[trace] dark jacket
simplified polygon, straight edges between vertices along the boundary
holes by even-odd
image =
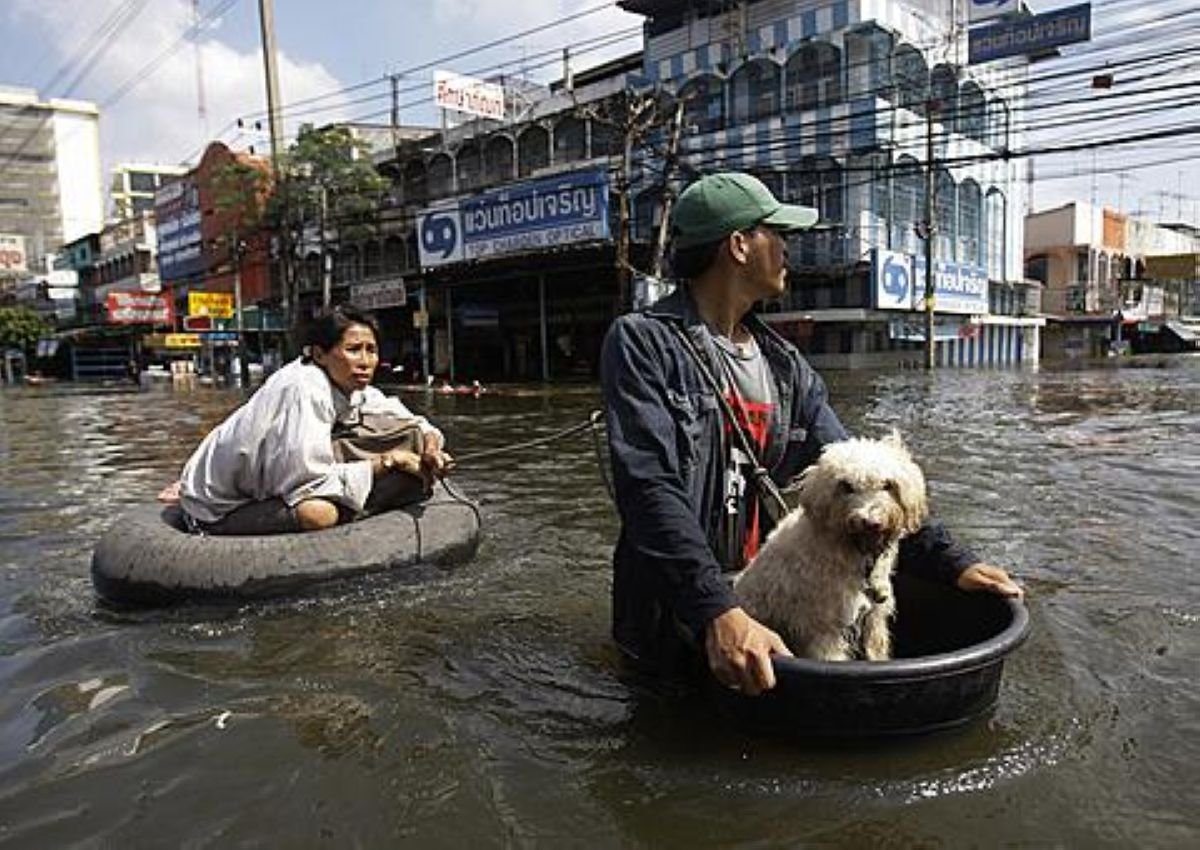
[[[686,287],[642,312],[619,317],[604,340],[601,369],[615,490],[622,526],[614,555],[613,635],[623,650],[649,666],[659,666],[679,654],[680,645],[699,642],[708,621],[737,604],[720,558],[725,457],[722,414],[718,402],[671,325],[684,328],[715,363],[712,344]],[[751,314],[742,321],[759,345],[777,384],[779,408],[763,464],[777,483],[784,484],[817,460],[823,446],[849,436],[828,403],[825,384],[791,344]],[[902,543],[899,566],[950,581],[977,557],[955,544],[941,525],[931,522]]]

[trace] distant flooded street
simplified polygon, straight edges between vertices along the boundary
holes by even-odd
[[[382,576],[266,604],[120,613],[98,604],[88,574],[91,547],[127,506],[149,500],[175,474],[199,439],[241,400],[235,392],[107,389],[62,385],[0,390],[0,847],[233,847],[709,847],[1195,846],[1200,839],[1196,794],[1200,768],[1200,357],[1164,360],[1165,368],[1095,367],[1079,370],[828,373],[833,401],[852,431],[876,435],[898,426],[927,472],[937,513],[988,560],[1008,566],[1028,588],[1032,638],[1008,663],[996,712],[965,730],[897,742],[845,745],[773,741],[734,729],[701,700],[683,702],[649,692],[626,673],[608,639],[610,554],[617,528],[587,434],[535,451],[463,464],[457,483],[484,506],[484,541],[473,563],[417,582]],[[465,396],[405,395],[406,402],[435,420],[462,454],[550,434],[583,421],[599,400],[593,389]]]

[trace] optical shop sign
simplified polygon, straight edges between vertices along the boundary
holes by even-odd
[[[880,310],[920,310],[924,308],[925,283],[924,279],[925,263],[924,258],[878,249],[874,250],[874,307]],[[985,314],[989,312],[988,279],[983,270],[974,266],[950,262],[934,262],[935,311],[945,313],[970,314]]]
[[[418,218],[417,226],[420,239],[420,259],[422,267],[522,253],[536,252],[576,243],[610,239],[608,212],[608,181],[604,170],[589,170],[521,183],[426,210]]]

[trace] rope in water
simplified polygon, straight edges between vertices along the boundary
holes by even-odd
[[[456,455],[454,462],[456,466],[487,458],[518,452],[542,446],[587,431],[591,432],[593,445],[601,478],[611,499],[615,499],[615,494],[604,463],[604,456],[601,440],[601,429],[603,425],[603,412],[599,410],[592,410],[586,421],[561,430],[547,436],[499,447]]]

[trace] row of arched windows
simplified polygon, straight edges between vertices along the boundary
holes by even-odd
[[[831,157],[804,157],[790,169],[754,172],[781,200],[817,208],[824,228],[800,236],[796,241],[810,264],[847,262],[844,234],[857,219],[857,209],[867,210],[884,223],[885,231],[877,241],[894,250],[916,255],[924,250],[916,227],[925,221],[926,176],[923,165],[912,157],[903,157],[890,166],[882,155],[851,156],[846,167]],[[1007,210],[1004,193],[992,187],[985,192],[976,179],[968,178],[956,183],[948,169],[939,169],[935,176],[935,249],[938,259],[984,268],[992,279],[1004,279]],[[650,238],[661,210],[661,188],[639,194],[634,207],[635,231],[640,238]]]
[[[418,247],[415,238],[407,239],[394,235],[379,240],[370,240],[356,244],[346,245],[337,250],[329,249],[333,285],[344,285],[373,279],[388,275],[397,275],[415,272],[419,266]],[[322,266],[320,252],[312,251],[305,256],[301,271],[301,288],[306,289],[319,289],[322,285]]]
[[[711,71],[689,79],[678,91],[685,104],[685,126],[696,132],[711,132],[730,126],[750,124],[779,114],[832,106],[846,100],[848,69],[843,61],[843,52],[831,43],[811,43],[800,47],[783,66],[768,58],[756,58],[739,66],[727,79]],[[873,95],[923,115],[932,108],[940,122],[967,137],[996,148],[1008,146],[1008,105],[1000,98],[987,99],[981,87],[973,79],[959,83],[956,68],[943,64],[929,69],[919,49],[903,44],[881,62],[890,63],[890,69],[870,76],[870,89],[854,92],[856,97]]]

